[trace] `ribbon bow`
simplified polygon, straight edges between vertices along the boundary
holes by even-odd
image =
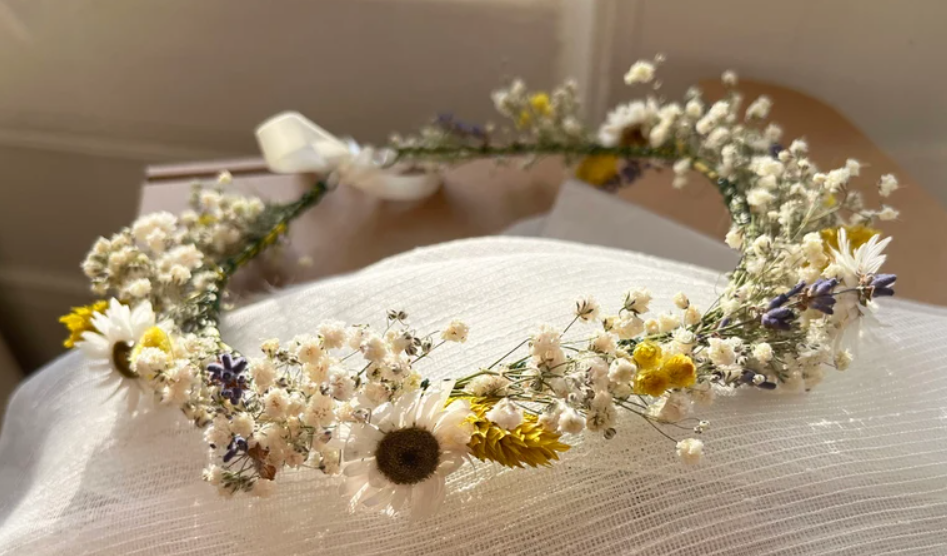
[[[407,173],[404,165],[388,164],[393,153],[388,150],[377,151],[370,148],[363,148],[353,141],[342,141],[297,112],[284,112],[265,121],[256,130],[257,140],[267,165],[272,172],[288,174],[310,172],[321,174],[336,173],[339,181],[362,190],[378,198],[389,200],[414,200],[424,198],[434,193],[440,185],[440,177],[435,173]]]

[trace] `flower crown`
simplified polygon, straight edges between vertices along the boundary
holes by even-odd
[[[890,207],[870,211],[849,184],[860,172],[857,160],[829,172],[819,172],[807,156],[807,143],[798,139],[783,149],[780,127],[764,124],[772,101],[760,96],[741,113],[736,75],[725,72],[726,98],[707,106],[695,88],[679,103],[650,96],[615,107],[595,135],[580,123],[576,87],[569,82],[549,93],[531,91],[519,80],[492,95],[506,125],[478,126],[444,114],[414,136],[393,138],[390,147],[378,151],[343,142],[294,114],[280,116],[257,130],[269,165],[279,171],[316,170],[320,178],[299,200],[283,205],[226,192],[227,174],[213,187],[196,186],[187,212],[147,214],[112,237],[98,239],[82,266],[96,294],[110,299],[79,308],[61,319],[71,333],[64,345],[77,348],[127,395],[133,412],[142,393],[148,402],[176,406],[203,431],[211,457],[203,478],[225,494],[267,495],[286,470],[307,467],[343,477],[342,492],[352,505],[423,514],[434,510],[445,495],[445,477],[474,459],[513,468],[553,466],[581,433],[616,437],[618,412],[629,411],[675,443],[678,457],[689,465],[701,461],[703,441],[671,434],[683,430],[700,435],[710,424],[690,416],[694,405],[708,404],[719,390],[741,388],[796,390],[813,388],[828,367],[845,370],[853,355],[839,347],[844,329],[875,307],[874,298],[893,295],[894,275],[880,273],[887,240],[869,226],[898,214]],[[446,344],[466,342],[469,328],[460,320],[435,333],[417,333],[402,310],[387,311],[381,327],[327,321],[287,341],[266,340],[256,356],[241,356],[220,337],[219,324],[228,281],[239,269],[282,239],[291,222],[339,184],[354,185],[386,198],[422,197],[435,189],[442,169],[471,159],[564,156],[584,181],[609,189],[631,181],[647,167],[673,167],[675,187],[683,187],[692,170],[704,175],[720,192],[733,220],[725,243],[742,254],[723,294],[709,307],[697,308],[682,292],[673,297],[677,311],[652,316],[648,289],[635,286],[604,313],[596,299],[581,297],[561,326],[539,325],[527,338],[457,380],[432,383],[420,373],[429,355]],[[653,83],[657,60],[636,62],[624,79],[630,85]],[[886,198],[899,184],[890,174],[879,181],[880,194]]]

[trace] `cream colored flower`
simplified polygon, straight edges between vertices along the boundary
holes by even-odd
[[[700,439],[688,438],[678,442],[676,447],[678,457],[687,465],[696,465],[702,460],[703,454],[703,443]]]
[[[442,339],[446,341],[461,343],[466,342],[468,336],[469,328],[465,323],[456,320],[451,322],[442,334]]]
[[[627,85],[630,85],[638,83],[647,83],[653,80],[655,73],[655,68],[654,64],[648,61],[641,60],[634,63],[625,75],[624,80]]]

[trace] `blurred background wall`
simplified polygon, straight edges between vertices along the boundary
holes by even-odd
[[[661,75],[666,95],[678,95],[689,84],[732,67],[744,76],[794,87],[836,106],[903,165],[920,186],[928,188],[947,204],[947,111],[942,110],[947,82],[940,57],[947,48],[947,3],[937,0],[889,2],[800,0],[781,3],[738,0],[425,0],[269,1],[229,0],[0,0],[0,336],[0,367],[30,372],[61,352],[62,329],[55,319],[70,306],[87,302],[86,284],[77,266],[95,237],[113,232],[134,218],[144,165],[257,154],[251,129],[266,117],[285,109],[297,109],[330,130],[381,143],[391,130],[411,130],[438,111],[451,111],[471,120],[491,117],[489,91],[513,75],[545,88],[565,77],[577,78],[588,100],[587,113],[595,121],[612,104],[628,96],[620,78],[632,61],[663,51],[669,60]]]

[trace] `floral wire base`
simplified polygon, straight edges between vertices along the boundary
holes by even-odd
[[[894,275],[879,273],[887,243],[871,225],[898,216],[894,208],[867,209],[849,183],[860,174],[857,160],[829,172],[817,171],[802,139],[780,148],[781,129],[764,123],[772,102],[760,96],[741,114],[735,74],[726,72],[727,97],[707,107],[695,88],[679,104],[650,96],[617,106],[594,135],[580,123],[575,85],[567,84],[550,93],[530,92],[520,80],[492,96],[507,125],[470,125],[445,114],[412,137],[394,137],[381,165],[361,155],[341,162],[295,203],[276,205],[226,192],[227,174],[213,188],[195,187],[190,209],[177,217],[164,212],[145,216],[108,239],[99,239],[82,265],[95,293],[111,299],[76,309],[61,320],[71,331],[65,345],[83,350],[93,368],[126,391],[132,412],[142,392],[146,401],[179,407],[204,433],[211,461],[203,477],[228,496],[242,491],[265,496],[285,470],[306,467],[342,477],[341,492],[351,505],[422,514],[434,511],[445,495],[445,478],[473,458],[514,468],[554,465],[583,432],[616,438],[618,412],[629,411],[675,443],[678,456],[687,464],[700,462],[704,444],[696,438],[676,439],[672,432],[702,433],[709,424],[691,416],[694,407],[710,403],[721,388],[808,389],[821,382],[825,368],[846,369],[853,355],[842,347],[843,331],[875,306],[874,298],[893,295]],[[706,176],[719,190],[734,220],[725,242],[743,255],[722,295],[709,307],[698,308],[681,292],[673,298],[677,311],[652,316],[650,291],[636,286],[605,313],[594,298],[579,298],[566,326],[540,325],[517,346],[463,378],[431,384],[420,372],[429,355],[447,343],[465,343],[469,327],[455,320],[445,330],[423,333],[411,327],[404,311],[388,311],[383,328],[327,321],[286,342],[266,340],[255,358],[238,354],[221,339],[218,328],[226,284],[236,271],[280,240],[294,219],[352,174],[384,177],[405,172],[435,172],[472,159],[557,155],[576,163],[579,178],[611,189],[651,168],[671,167],[674,186],[683,188],[692,169]],[[629,85],[653,83],[657,60],[637,62],[624,78]],[[899,186],[888,174],[878,183],[885,198]]]

